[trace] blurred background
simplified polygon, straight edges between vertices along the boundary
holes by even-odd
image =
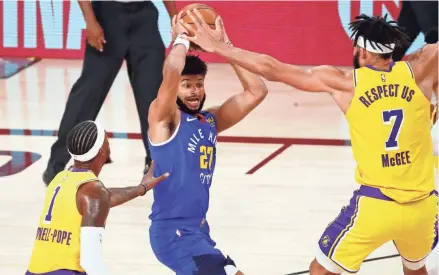
[[[65,156],[63,136],[72,124],[93,116],[110,132],[113,163],[102,172],[102,179],[108,187],[135,184],[141,179],[143,166],[148,160],[142,140],[142,129],[147,110],[142,109],[144,98],[132,88],[133,80],[124,61],[120,70],[112,70],[113,78],[101,85],[99,79],[110,67],[103,60],[88,66],[88,81],[84,80],[84,58],[92,60],[96,53],[86,48],[86,22],[77,1],[40,0],[1,0],[0,5],[0,209],[0,275],[23,274],[27,266],[45,191],[43,173],[48,178],[70,162]],[[306,93],[278,83],[266,82],[270,92],[266,100],[246,119],[219,137],[217,170],[212,189],[212,199],[209,217],[213,236],[220,248],[228,252],[246,274],[307,274],[308,266],[314,255],[318,239],[326,226],[348,202],[356,185],[353,178],[355,163],[351,155],[348,127],[343,115],[327,95]],[[406,27],[414,41],[408,49],[400,49],[399,55],[411,54],[427,43],[435,43],[437,39],[437,1],[354,1],[213,1],[203,2],[214,8],[223,18],[228,35],[235,46],[270,55],[284,62],[304,66],[327,64],[348,69],[352,68],[352,44],[347,24],[360,13],[388,16]],[[111,212],[107,227],[104,254],[114,274],[172,274],[155,259],[149,246],[148,219],[152,198],[149,193],[145,199],[136,200]],[[198,53],[210,65],[206,81],[207,107],[220,103],[232,94],[240,91],[240,85],[230,66],[214,54]],[[359,274],[380,275],[402,274],[398,252],[389,243],[373,253]],[[157,13],[157,32],[165,49],[171,44],[170,23],[169,10],[162,1],[154,1],[146,8]],[[107,41],[102,52],[111,58],[118,54],[109,35],[117,30],[101,22]],[[65,112],[67,99],[75,88],[77,93],[85,93],[84,99],[76,102],[77,111]],[[137,69],[136,73],[147,77],[161,69],[160,58],[153,69]],[[100,106],[88,105],[87,97],[99,92]],[[139,13],[146,7],[139,4],[129,6],[130,12]],[[196,1],[176,1],[176,11],[189,4]],[[154,96],[154,88],[145,88],[150,98]],[[142,95],[143,87],[140,83],[136,88]],[[437,259],[431,259],[430,266],[437,264]],[[81,115],[91,109],[93,114]]]
[[[243,48],[266,53],[287,62],[304,65],[328,64],[335,65],[351,65],[351,43],[349,38],[348,23],[357,15],[361,13],[379,15],[389,14],[392,19],[397,20],[404,1],[373,1],[369,0],[353,1],[340,0],[340,1],[208,1],[225,20],[226,27],[235,44]],[[0,9],[2,21],[2,31],[0,35],[0,52],[2,57],[17,56],[32,56],[44,58],[81,58],[85,41],[83,36],[85,22],[77,1],[8,1],[0,1]],[[168,47],[171,41],[169,14],[161,1],[153,1],[159,13],[158,25],[163,43]],[[424,43],[424,34],[420,33],[408,53],[418,50]],[[182,7],[195,1],[177,1],[177,7]],[[206,59],[211,62],[221,62],[213,56]]]

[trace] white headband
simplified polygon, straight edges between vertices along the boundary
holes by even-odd
[[[395,47],[395,43],[389,44],[383,44],[365,39],[363,36],[358,36],[357,42],[357,46],[361,47],[370,52],[380,54],[392,53]]]
[[[90,122],[93,122],[97,128],[97,138],[94,144],[90,150],[84,154],[82,155],[78,155],[72,154],[69,150],[69,152],[73,159],[79,161],[84,162],[89,161],[96,157],[100,149],[104,143],[105,137],[105,131],[103,127],[95,122],[90,120]]]

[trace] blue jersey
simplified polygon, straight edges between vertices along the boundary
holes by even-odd
[[[179,219],[205,218],[209,205],[209,191],[215,166],[216,158],[216,145],[217,141],[216,120],[212,114],[207,112],[202,112],[202,117],[197,119],[197,117],[181,112],[181,120],[174,133],[167,142],[156,144],[149,142],[150,148],[151,156],[155,163],[154,176],[156,177],[164,173],[169,172],[170,176],[165,180],[160,183],[153,189],[154,195],[154,201],[150,218],[152,220]]]

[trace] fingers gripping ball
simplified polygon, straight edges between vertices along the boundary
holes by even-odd
[[[190,17],[185,13],[189,10],[197,9],[200,12],[204,19],[211,29],[215,29],[215,21],[218,15],[215,10],[211,7],[207,5],[198,3],[194,3],[186,6],[181,10],[182,14],[181,13],[181,18],[184,22],[188,24],[194,29],[196,29],[196,27],[194,23]],[[191,43],[191,47],[198,50],[200,49],[198,45]],[[193,31],[189,30],[188,31],[189,36],[193,37],[195,34]]]

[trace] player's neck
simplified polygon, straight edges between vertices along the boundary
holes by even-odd
[[[98,173],[99,175],[100,169],[96,169],[91,163],[85,163],[74,161],[74,164],[71,166],[75,169],[82,170],[89,170],[93,172],[97,177]]]
[[[389,71],[390,69],[393,65],[394,61],[391,59],[386,60],[380,59],[374,59],[376,60],[372,60],[367,66],[372,68],[376,70],[385,71]]]

